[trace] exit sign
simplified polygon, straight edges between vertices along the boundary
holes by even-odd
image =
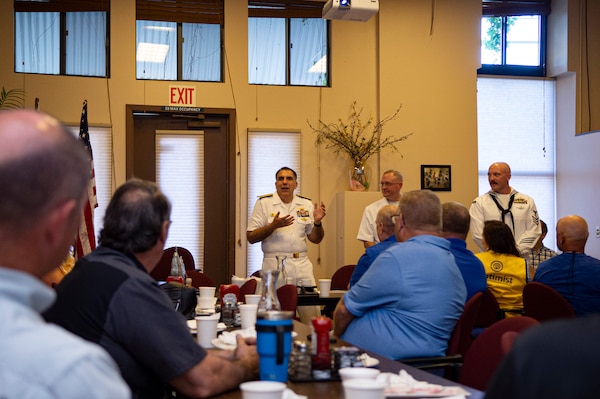
[[[169,85],[169,99],[168,103],[172,106],[181,106],[192,107],[196,106],[196,86],[181,86]]]

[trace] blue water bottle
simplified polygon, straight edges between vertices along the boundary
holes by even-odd
[[[257,334],[257,351],[259,355],[259,375],[261,380],[286,382],[288,379],[288,366],[289,358],[292,348],[293,312],[289,311],[264,311],[257,314],[256,330]]]

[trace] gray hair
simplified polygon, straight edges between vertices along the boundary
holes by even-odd
[[[399,206],[399,210],[403,217],[405,226],[412,230],[425,230],[440,233],[442,229],[442,209],[440,200],[436,194],[429,190],[415,190],[404,194],[400,199]]]

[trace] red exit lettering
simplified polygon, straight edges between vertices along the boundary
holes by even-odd
[[[170,98],[169,103],[172,105],[194,105],[195,101],[194,97],[195,93],[195,87],[170,86]]]

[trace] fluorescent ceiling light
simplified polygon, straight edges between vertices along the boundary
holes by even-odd
[[[149,30],[164,31],[168,32],[175,31],[175,29],[174,27],[162,26],[146,26],[143,28]]]
[[[136,60],[139,61],[155,63],[164,63],[166,57],[169,50],[169,45],[143,42],[140,42],[137,49]]]
[[[310,73],[326,73],[327,71],[327,56],[325,55],[314,64],[311,67],[308,71]]]

